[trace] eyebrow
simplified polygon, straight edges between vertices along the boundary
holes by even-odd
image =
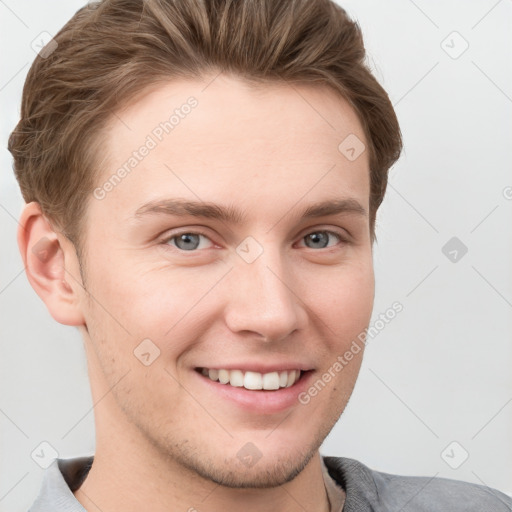
[[[225,207],[211,202],[194,201],[179,199],[166,199],[148,202],[136,210],[134,218],[139,220],[147,216],[154,215],[191,216],[220,220],[232,224],[239,224],[243,222],[246,217],[243,212],[232,206]],[[303,219],[314,218],[332,215],[343,214],[354,214],[367,217],[368,213],[364,207],[354,198],[345,198],[341,199],[327,200],[309,206],[303,210],[299,216]]]

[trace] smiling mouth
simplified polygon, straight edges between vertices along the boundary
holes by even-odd
[[[268,391],[277,390],[293,386],[301,377],[306,372],[299,370],[288,370],[271,372],[263,374],[258,372],[237,370],[199,368],[195,369],[204,376],[215,382],[235,387],[244,388],[248,390],[264,390]]]

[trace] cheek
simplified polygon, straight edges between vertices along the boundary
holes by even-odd
[[[92,316],[98,324],[96,332],[104,338],[110,332],[110,338],[120,344],[123,339],[129,338],[131,350],[146,337],[152,340],[164,351],[178,353],[189,345],[198,332],[207,326],[217,302],[210,302],[216,293],[210,293],[219,283],[226,273],[226,265],[213,266],[207,270],[203,267],[192,268],[180,267],[172,268],[168,265],[164,267],[148,269],[137,264],[127,265],[123,260],[116,264],[100,265],[91,277],[94,291],[94,309]]]
[[[318,317],[322,319],[331,338],[336,335],[337,343],[348,343],[367,327],[370,320],[373,307],[374,293],[374,276],[371,261],[361,262],[341,268],[336,272],[326,272],[323,278],[316,279],[317,286],[315,293],[311,295],[309,304]]]

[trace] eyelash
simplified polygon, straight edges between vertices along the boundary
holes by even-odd
[[[185,234],[195,235],[199,235],[205,237],[211,241],[209,237],[206,233],[199,231],[180,231],[182,232],[175,233],[170,236],[168,236],[161,241],[161,244],[165,246],[169,246],[171,241]],[[348,243],[347,238],[337,232],[330,230],[314,230],[302,236],[300,240],[303,240],[309,235],[317,233],[327,233],[334,236],[338,238],[339,242],[344,243]],[[173,244],[171,247],[176,250],[182,253],[194,253],[199,252],[206,249],[194,249],[189,251],[181,249]],[[315,250],[327,249],[331,249],[336,246],[328,246],[328,247],[317,249]]]

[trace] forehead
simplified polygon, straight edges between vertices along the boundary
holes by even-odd
[[[111,182],[104,204],[115,202],[116,211],[134,213],[142,204],[166,195],[208,200],[212,196],[232,202],[234,189],[241,200],[274,194],[275,200],[286,195],[298,201],[303,194],[357,197],[367,204],[369,191],[369,173],[367,143],[358,117],[348,102],[326,86],[279,83],[253,85],[231,76],[220,75],[199,81],[175,81],[159,85],[137,101],[131,103],[113,115],[103,142],[105,157],[98,186]],[[350,153],[345,153],[351,146],[356,152],[356,158]]]

